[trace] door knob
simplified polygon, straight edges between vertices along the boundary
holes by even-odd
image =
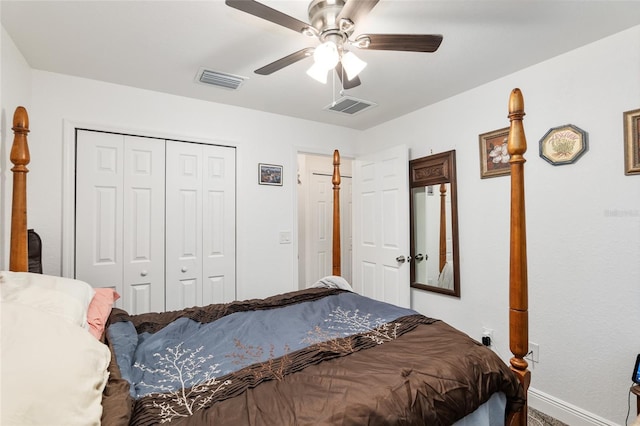
[[[422,261],[424,257],[423,254],[417,254],[415,257],[416,261]]]
[[[187,272],[187,270],[188,270],[186,266],[184,266],[181,268],[181,272]]]
[[[401,256],[396,257],[396,261],[400,263],[404,263],[406,260],[405,256],[401,255]]]
[[[144,277],[145,276],[147,276],[148,272],[146,270],[142,270],[144,271],[141,271],[140,275]]]

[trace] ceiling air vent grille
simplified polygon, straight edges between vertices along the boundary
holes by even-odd
[[[326,106],[324,109],[335,112],[349,115],[353,115],[361,112],[370,108],[377,106],[378,105],[372,102],[348,96],[343,96],[343,97]]]
[[[198,82],[228,89],[236,90],[242,85],[246,78],[238,76],[205,69],[201,69],[198,73],[197,78]]]

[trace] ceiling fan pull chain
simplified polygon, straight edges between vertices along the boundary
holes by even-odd
[[[335,86],[335,73],[331,73],[332,77],[332,95],[333,99],[332,106],[335,106],[336,104],[336,99],[335,95],[336,91]]]

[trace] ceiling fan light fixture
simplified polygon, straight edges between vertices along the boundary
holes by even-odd
[[[315,48],[313,56],[314,58],[314,65],[321,67],[327,71],[335,67],[340,59],[338,51],[336,44],[332,41],[327,41]]]
[[[367,63],[359,58],[353,53],[349,51],[347,51],[343,54],[341,62],[347,76],[348,80],[351,80],[360,74],[360,73],[367,65]]]
[[[317,81],[323,84],[327,84],[327,78],[328,70],[321,66],[317,62],[313,62],[315,63],[308,69],[306,73],[311,77]]]

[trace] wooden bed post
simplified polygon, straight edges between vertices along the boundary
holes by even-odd
[[[523,155],[526,151],[526,139],[522,122],[524,115],[524,101],[521,91],[517,88],[511,92],[509,103],[509,110],[510,128],[508,140],[508,151],[510,155],[511,179],[511,215],[510,238],[510,272],[509,276],[510,286],[509,292],[510,298],[509,320],[510,324],[510,349],[514,356],[510,359],[511,369],[519,379],[526,395],[530,383],[531,373],[527,368],[528,364],[524,358],[528,351],[528,294],[526,232],[524,187],[524,167],[525,159]],[[510,425],[527,425],[527,403],[524,408],[513,416]]]
[[[338,150],[334,150],[333,159],[333,163],[334,169],[332,178],[333,190],[333,223],[332,246],[333,250],[332,265],[332,275],[341,276],[341,252],[340,213],[340,185],[341,181],[340,170],[340,156]]]
[[[445,182],[440,185],[440,217],[439,240],[439,272],[442,272],[446,263],[446,259],[447,247],[446,243],[447,239],[446,230],[446,194],[447,190]]]
[[[27,135],[29,131],[29,121],[27,112],[24,107],[20,106],[16,108],[13,119],[13,123],[14,139],[10,154],[10,159],[14,166],[12,169],[13,175],[13,187],[12,210],[11,229],[10,252],[10,261],[9,270],[17,272],[28,272],[28,245],[27,222],[27,200],[26,175],[29,171],[26,166],[30,161],[30,157],[27,140]]]

